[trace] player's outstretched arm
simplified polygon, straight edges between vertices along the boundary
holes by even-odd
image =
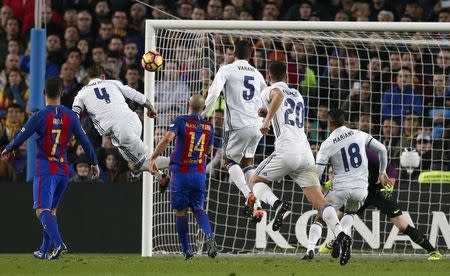
[[[226,80],[225,74],[223,70],[219,69],[214,79],[212,84],[208,90],[208,93],[207,97],[205,101],[205,106],[206,106],[203,112],[202,111],[202,116],[205,117],[213,107],[216,101],[224,87]]]
[[[269,100],[270,100],[270,104],[268,108],[267,114],[263,122],[263,124],[260,130],[263,135],[267,135],[269,133],[270,129],[271,120],[272,120],[276,113],[279,108],[280,107],[284,97],[283,93],[280,89],[276,88],[275,88],[270,91]]]
[[[379,155],[379,162],[380,166],[379,171],[379,178],[378,180],[381,185],[386,188],[392,188],[393,184],[386,172],[387,164],[387,151],[385,146],[380,142],[372,137],[369,141],[368,143],[368,147],[373,149],[377,151]]]
[[[13,153],[13,151],[21,146],[30,136],[34,134],[39,124],[38,114],[34,114],[27,122],[24,126],[15,136],[5,148],[2,152],[2,158],[6,159],[6,160],[12,157]]]
[[[158,168],[156,162],[157,157],[160,156],[167,146],[174,138],[176,136],[175,132],[168,130],[170,131],[167,131],[163,138],[157,146],[154,151],[151,157],[150,164],[150,172],[153,174],[157,172]]]

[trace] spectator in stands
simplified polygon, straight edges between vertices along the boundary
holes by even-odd
[[[239,18],[239,14],[238,16],[236,8],[234,5],[230,4],[226,5],[223,11],[223,19],[226,20],[236,20]]]
[[[111,20],[107,19],[104,19],[100,21],[100,26],[98,30],[98,34],[99,34],[95,40],[96,44],[106,46],[109,40],[113,37],[114,33],[114,28],[112,23]]]
[[[153,5],[155,8],[152,9],[151,14],[153,19],[169,19],[168,14],[167,16],[168,10],[166,3],[162,0],[157,0]]]
[[[105,18],[109,17],[110,13],[110,9],[109,4],[107,0],[98,0],[95,6],[95,16],[97,17],[97,21],[99,18],[100,20]]]
[[[117,36],[114,36],[109,40],[108,45],[108,51],[111,52],[115,52],[122,53],[122,52],[124,48],[123,42],[121,37]]]
[[[75,183],[80,183],[91,182],[100,183],[104,182],[99,178],[95,179],[92,179],[92,174],[90,168],[90,161],[86,154],[81,154],[77,159],[74,164],[76,174],[70,180],[70,182]]]
[[[19,106],[23,110],[25,110],[29,97],[29,89],[21,71],[15,67],[8,72],[7,77],[7,82],[4,89],[0,93],[0,107],[3,112],[0,111],[0,116],[3,117],[6,115],[4,113],[10,105],[15,104]]]
[[[6,27],[7,19],[13,16],[13,12],[10,6],[6,5],[3,5],[0,10],[0,28],[3,30],[1,30],[3,33]]]
[[[195,6],[192,13],[191,18],[193,20],[204,20],[206,14],[205,9],[199,6]]]
[[[371,88],[370,82],[368,80],[364,79],[356,86],[351,89],[349,94],[347,98],[343,103],[341,107],[342,110],[347,112],[348,116],[348,120],[351,122],[356,122],[361,112],[371,114],[377,114],[376,109],[380,110],[380,102],[375,102],[371,99],[374,93],[372,93]]]
[[[8,41],[8,49],[7,54],[11,54],[19,56],[22,52],[21,45],[20,45],[18,40],[12,40]]]
[[[428,133],[420,132],[415,138],[415,145],[416,151],[420,153],[421,159],[421,164],[419,168],[420,168],[421,171],[431,170],[432,156],[432,141],[431,137]]]
[[[144,22],[146,17],[147,11],[146,7],[143,4],[139,3],[135,3],[131,6],[130,13],[130,19],[129,28],[135,32],[137,33],[141,33],[142,32],[144,27],[145,27]]]
[[[177,2],[177,16],[181,18],[182,19],[190,19],[192,15],[193,7],[192,2],[188,0],[182,0]]]
[[[403,121],[401,125],[402,133],[400,141],[400,147],[403,148],[409,147],[413,147],[413,140],[416,135],[420,125],[419,117],[417,115],[410,111],[409,110],[405,116],[403,116]],[[396,121],[398,119],[394,117],[393,117]]]
[[[117,150],[115,149],[106,152],[105,160],[104,165],[105,163],[105,169],[101,178],[107,183],[117,183],[119,179],[118,180],[120,172],[119,169],[119,164]]]
[[[91,60],[92,56],[91,55],[91,51],[89,43],[90,42],[86,39],[80,39],[77,44],[77,47],[80,52],[81,56],[81,64],[86,67],[91,65]]]
[[[75,72],[74,68],[72,64],[68,62],[65,62],[61,67],[61,71],[60,75],[63,82],[63,94],[61,98],[61,104],[71,109],[72,107],[73,101],[78,92],[81,88],[80,84],[77,80],[75,76]]]
[[[124,73],[130,65],[139,65],[140,61],[140,60],[137,55],[138,55],[138,47],[135,41],[127,41],[123,49],[123,67],[122,69]]]
[[[144,83],[141,79],[141,76],[139,67],[133,64],[132,64],[128,66],[128,67],[125,74],[125,83],[132,88],[142,93],[144,92]]]
[[[82,83],[83,80],[87,75],[86,69],[81,65],[81,53],[77,48],[73,48],[68,50],[68,55],[66,61],[67,63],[71,64],[72,68],[73,68],[75,73],[75,77],[78,83]]]
[[[328,107],[328,103],[324,102],[320,102],[322,103],[319,103],[319,107],[317,113],[317,120],[313,119],[310,120],[311,125],[310,130],[310,135],[309,139],[313,141],[323,142],[328,136],[329,135],[328,130],[327,124],[328,112],[329,108]]]
[[[378,13],[378,21],[381,22],[393,22],[394,20],[394,13],[392,11],[382,10]]]
[[[120,71],[122,66],[121,55],[120,57],[120,52],[116,51],[112,52],[109,52],[109,53],[106,58],[106,64],[105,68],[110,71],[108,72],[111,76],[111,78],[116,79],[120,79]]]
[[[435,68],[434,72],[442,72],[447,75],[450,74],[450,49],[448,48],[441,48],[437,55],[435,57],[435,62],[434,60]],[[447,81],[447,86],[449,86],[449,84]]]
[[[425,115],[432,119],[432,136],[433,140],[439,140],[443,138],[444,126],[444,120],[450,120],[450,90],[447,89],[445,85],[446,83],[446,76],[443,74],[437,74],[433,76],[433,95],[425,98]]]
[[[191,92],[187,84],[180,80],[179,64],[175,61],[166,61],[165,65],[165,69],[162,80],[157,82],[155,86],[155,107],[161,115],[156,118],[156,124],[166,126],[172,122],[168,116],[177,115],[177,111],[183,113],[185,110],[187,102],[191,94]]]
[[[47,52],[47,61],[50,63],[57,65],[59,69],[59,67],[62,63],[64,61],[63,57],[64,55],[62,47],[61,39],[58,35],[54,34],[51,34],[47,36],[46,46]]]
[[[244,10],[246,9],[242,10],[241,10],[239,14],[239,20],[254,20],[254,18],[252,14],[251,14],[249,10]]]
[[[272,1],[268,1],[264,6],[262,16],[262,20],[269,21],[275,21],[279,19],[280,13],[279,8],[276,3],[277,2]]]
[[[94,31],[92,23],[93,23],[91,14],[87,10],[83,10],[77,13],[77,27],[79,31],[80,38],[84,38],[93,39],[96,37],[96,33]]]
[[[20,38],[20,22],[18,18],[16,17],[10,17],[6,20],[5,31],[6,35],[6,39],[7,41],[12,40],[16,40]]]
[[[444,9],[442,9],[438,12],[437,16],[438,22],[450,22],[450,9],[448,8]]]
[[[358,57],[354,55],[349,53],[347,57],[345,59],[345,67],[346,77],[344,78],[341,77],[341,82],[342,82],[340,86],[345,89],[345,91],[341,91],[340,99],[343,100],[347,98],[348,94],[347,90],[359,90],[360,88],[361,71],[361,67],[359,58]]]
[[[230,46],[225,47],[224,60],[224,65],[233,63],[235,59],[234,54],[234,47],[230,45]]]
[[[368,113],[361,113],[359,117],[359,119],[357,123],[356,128],[370,134],[372,133],[372,126],[371,115]]]
[[[412,17],[407,14],[403,14],[400,19],[400,22],[411,22],[413,21]]]
[[[352,17],[357,21],[369,21],[369,18],[371,11],[370,12],[370,7],[368,3],[360,2],[355,2],[352,7],[351,9]]]
[[[400,154],[402,150],[400,146],[400,130],[399,126],[396,121],[392,118],[385,118],[383,121],[381,135],[380,142],[383,143],[387,150],[388,154],[388,160],[396,167],[398,167],[399,163]]]
[[[63,17],[66,29],[68,27],[77,27],[77,11],[75,7],[73,6],[68,8],[64,11]]]
[[[383,10],[390,11],[394,13],[396,11],[395,10],[388,2],[390,1],[382,0],[372,0],[371,7],[371,13],[369,17],[370,21],[378,21],[378,16],[379,12]],[[395,18],[395,13],[394,16]]]
[[[394,117],[401,120],[404,115],[409,111],[417,115],[422,115],[423,107],[423,97],[414,90],[413,83],[413,76],[410,68],[402,67],[397,76],[397,85],[390,89],[385,92],[383,96],[382,107],[382,115],[384,118],[389,117]]]
[[[119,11],[115,11],[112,20],[113,25],[114,29],[114,35],[121,37],[129,37],[133,35],[134,33],[128,27],[128,18],[126,13],[127,12],[118,10]]]
[[[322,74],[319,78],[318,86],[319,88],[319,97],[322,99],[328,99],[330,106],[334,106],[336,107],[340,106],[339,102],[341,98],[341,92],[346,93],[341,87],[341,79],[345,76],[343,71],[343,67],[341,59],[338,56],[332,55],[328,57],[328,65]],[[345,100],[347,95],[345,95],[341,100]]]
[[[12,54],[8,54],[5,61],[4,68],[0,73],[0,90],[4,90],[7,80],[8,80],[7,77],[9,73],[12,68],[19,68],[19,56],[17,55]]]
[[[101,65],[99,66],[104,66],[106,62],[106,54],[104,48],[101,46],[100,46],[97,45],[92,48],[92,61],[96,64]]]
[[[75,48],[79,40],[79,34],[77,28],[72,26],[70,26],[65,29],[64,38],[64,43],[65,49]]]
[[[406,4],[404,9],[404,13],[409,15],[411,17],[414,22],[422,21],[424,17],[424,9],[420,4],[418,0],[409,0]]]
[[[223,13],[223,8],[222,1],[218,0],[209,0],[207,7],[207,19],[212,20],[218,20],[222,19]]]
[[[339,11],[335,14],[334,21],[350,21],[350,17],[348,13],[346,11],[342,10]]]
[[[3,126],[2,132],[0,135],[0,147],[3,148],[12,140],[17,132],[21,129],[24,122],[24,111],[21,106],[15,103],[11,103],[6,109],[6,115],[5,120]],[[26,148],[23,145],[22,148]]]

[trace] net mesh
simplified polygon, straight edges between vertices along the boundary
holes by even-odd
[[[394,196],[399,202],[405,214],[418,229],[430,235],[434,212],[443,212],[447,225],[450,211],[450,185],[443,183],[419,185],[417,179],[420,172],[429,170],[448,171],[448,145],[450,137],[450,101],[445,97],[449,90],[450,43],[437,33],[349,32],[258,31],[226,30],[214,31],[158,30],[156,34],[156,47],[164,57],[165,65],[156,75],[155,103],[160,115],[156,121],[154,143],[158,143],[174,117],[187,112],[187,101],[191,94],[201,93],[205,96],[216,72],[221,65],[233,62],[233,43],[240,38],[250,39],[255,52],[250,62],[266,77],[268,62],[275,59],[285,61],[288,67],[288,84],[302,92],[307,104],[305,129],[313,151],[317,151],[320,144],[328,135],[326,120],[327,110],[337,107],[347,111],[350,126],[366,131],[386,145],[391,163],[396,169],[398,174]],[[300,188],[289,179],[272,185],[275,194],[281,199],[291,203],[293,211],[278,234],[271,232],[267,226],[274,214],[266,205],[267,217],[258,225],[244,218],[241,211],[245,200],[236,187],[229,182],[228,174],[221,161],[222,153],[221,145],[224,105],[223,99],[219,98],[214,111],[210,116],[215,125],[215,149],[208,161],[208,189],[206,206],[220,250],[227,253],[295,253],[304,251],[307,230],[313,216],[312,207],[307,201]],[[385,252],[408,253],[420,252],[413,248],[410,241],[395,241],[391,246],[386,243],[394,228],[385,215],[381,214],[379,221],[377,212],[368,209],[361,220],[373,234],[379,229],[379,247],[375,246],[358,232],[354,230],[353,252]],[[181,252],[175,228],[174,213],[170,206],[170,194],[155,191],[153,220],[154,230],[154,252]],[[419,166],[410,173],[400,166],[400,155],[406,147],[416,148],[422,158]],[[270,134],[262,139],[258,147],[255,164],[260,162],[273,151],[274,136]],[[203,236],[190,216],[190,239],[195,251],[201,252],[203,248]],[[430,242],[441,248],[448,248],[450,241],[446,242],[439,230],[436,239]],[[389,96],[390,91],[409,94],[408,97]],[[173,144],[164,154],[170,154]]]

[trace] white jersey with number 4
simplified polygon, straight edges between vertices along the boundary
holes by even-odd
[[[206,107],[202,115],[205,116],[213,106],[220,93],[223,92],[226,104],[226,109],[224,117],[225,123],[225,130],[235,130],[254,125],[261,124],[261,118],[258,117],[257,111],[262,105],[260,95],[261,91],[267,86],[263,76],[259,71],[249,64],[247,60],[237,60],[232,63],[221,67],[218,71],[211,86],[208,91],[208,95],[206,99]]]
[[[261,96],[265,105],[268,106],[270,102],[270,94],[273,89],[277,88],[283,93],[284,97],[282,104],[276,112],[273,118],[272,123],[273,130],[276,138],[275,145],[275,149],[277,152],[281,152],[289,154],[294,154],[298,152],[311,151],[304,129],[304,99],[298,90],[287,87],[289,86],[284,82],[276,82],[262,91]]]
[[[333,170],[334,177],[333,182],[333,190],[340,190],[358,188],[367,189],[368,185],[368,161],[366,153],[366,146],[370,146],[371,143],[380,143],[370,135],[362,131],[341,126],[333,131],[330,135],[321,145],[316,160],[316,165],[318,169],[319,177],[330,160]]]
[[[120,81],[112,80],[104,80],[95,78],[88,82],[89,83],[80,90],[74,100],[72,110],[78,114],[79,114],[85,109],[93,122],[95,127],[101,135],[108,134],[113,126],[122,120],[127,120],[134,113],[128,106],[125,100],[127,98],[136,102],[142,105],[146,102],[146,97],[141,93],[130,87],[121,83]]]

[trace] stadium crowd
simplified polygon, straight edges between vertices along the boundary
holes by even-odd
[[[281,59],[288,62],[289,84],[300,90],[308,103],[306,129],[312,148],[316,151],[328,134],[326,121],[328,108],[338,106],[347,111],[350,123],[380,139],[388,147],[390,161],[398,167],[401,150],[406,147],[415,147],[422,157],[421,170],[434,169],[449,170],[447,149],[450,139],[450,92],[449,88],[450,48],[435,48],[406,47],[402,49],[366,52],[365,57],[356,49],[325,49],[316,45],[312,40],[304,39],[269,47],[262,41],[254,41],[255,49],[252,64],[265,75],[267,62],[273,59]],[[214,0],[142,1],[154,6],[150,8],[134,1],[112,0],[47,0],[43,9],[44,24],[47,31],[47,60],[45,77],[60,76],[64,84],[63,104],[71,108],[74,97],[85,82],[86,68],[98,63],[107,70],[110,78],[117,79],[143,93],[143,72],[139,59],[144,51],[145,19],[285,20],[310,21],[419,21],[450,22],[450,1],[416,0],[399,1],[371,0],[298,1],[294,0]],[[21,128],[30,114],[27,103],[29,98],[30,30],[34,24],[34,0],[3,0],[0,12],[0,148],[4,147]],[[186,73],[189,69],[175,59],[165,61],[164,72],[156,84],[155,95],[157,110],[172,116],[157,118],[155,133],[157,144],[173,116],[185,112],[186,102],[192,93],[206,93],[218,65],[233,62],[233,39],[228,38],[228,45],[216,48],[216,65],[207,66],[187,82]],[[81,116],[82,124],[97,151],[102,171],[99,182],[116,183],[136,183],[142,179],[142,174],[133,174],[112,144],[109,137],[100,137],[87,116]],[[88,160],[77,141],[72,141],[69,160],[73,165],[71,174],[73,182],[81,182],[90,178]],[[23,146],[12,164],[0,161],[0,180],[24,180],[26,168],[26,150]],[[216,154],[208,169],[220,168],[220,157],[224,104],[219,102],[212,119],[216,126],[215,140]],[[261,141],[259,155],[268,155],[273,148],[273,137],[269,136]],[[130,102],[130,106],[143,121],[144,109]],[[448,39],[449,34],[440,34],[439,39]],[[222,175],[223,171],[215,169],[214,173]],[[419,39],[421,34],[412,34]]]

